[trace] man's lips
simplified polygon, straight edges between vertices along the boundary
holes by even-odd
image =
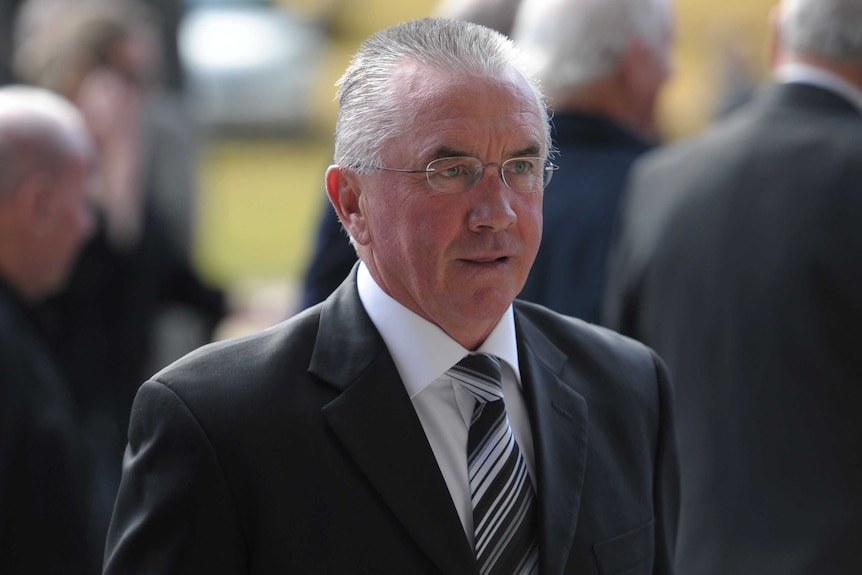
[[[461,258],[461,262],[462,261],[473,264],[492,264],[503,263],[509,260],[512,257],[509,255],[494,255],[492,256],[482,256],[465,258]]]

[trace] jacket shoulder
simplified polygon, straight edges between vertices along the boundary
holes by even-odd
[[[653,351],[643,343],[605,327],[587,322],[577,318],[561,314],[535,303],[516,300],[516,309],[520,326],[529,339],[547,339],[540,345],[550,345],[570,356],[581,356],[627,362],[635,358],[646,359],[655,355]]]
[[[234,384],[238,381],[250,381],[264,379],[279,372],[289,372],[297,362],[305,362],[301,369],[305,371],[315,340],[319,318],[319,308],[312,308],[268,328],[249,334],[207,344],[193,351],[157,372],[151,379],[172,388],[182,388],[206,382],[207,386]]]

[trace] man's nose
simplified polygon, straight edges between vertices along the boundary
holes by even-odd
[[[473,202],[470,212],[470,228],[475,231],[487,230],[498,231],[505,229],[517,222],[517,214],[512,207],[511,198],[513,193],[504,182],[498,164],[490,164],[483,167],[483,172],[471,191]],[[496,167],[496,170],[489,170],[488,167]]]

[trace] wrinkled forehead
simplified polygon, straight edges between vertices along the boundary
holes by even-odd
[[[545,109],[540,95],[519,71],[511,68],[498,75],[492,76],[443,69],[411,62],[400,67],[392,76],[390,92],[400,112],[399,122],[404,134],[413,134],[442,129],[456,129],[460,126],[464,130],[494,127],[509,132],[515,137],[535,140],[540,153],[547,154],[549,128]]]

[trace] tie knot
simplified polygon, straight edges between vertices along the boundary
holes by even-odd
[[[464,386],[467,390],[471,392],[479,402],[484,403],[502,399],[503,395],[501,380],[501,367],[500,360],[495,356],[483,353],[466,356],[454,366],[448,370],[448,374]]]

